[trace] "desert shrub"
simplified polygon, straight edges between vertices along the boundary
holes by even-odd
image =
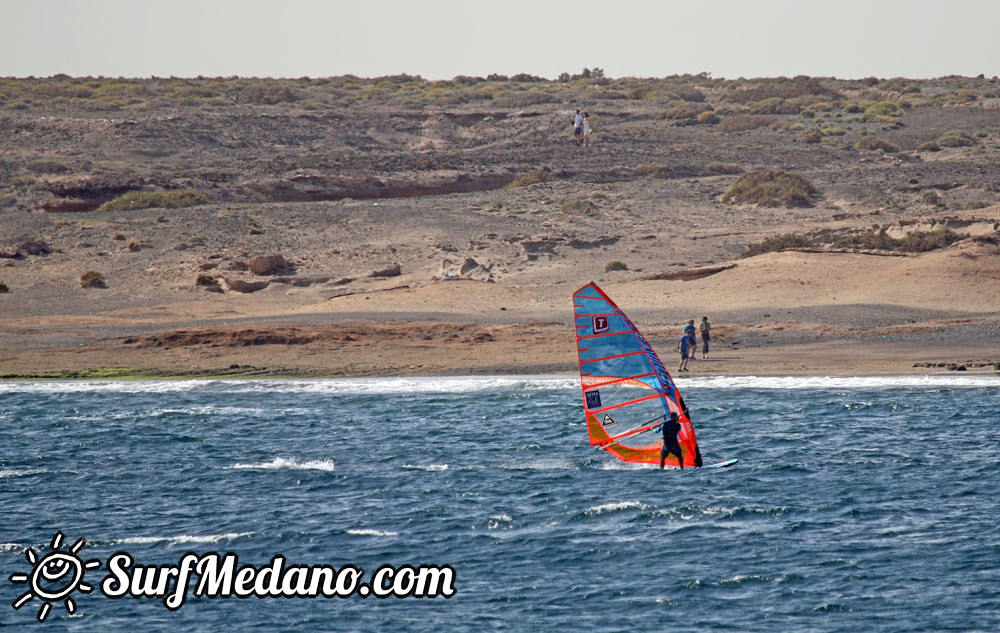
[[[972,91],[965,89],[958,90],[951,96],[950,101],[957,104],[970,103],[977,100],[977,95]]]
[[[264,230],[256,227],[251,227],[248,232],[249,235],[260,235],[264,233]]]
[[[727,96],[736,103],[745,104],[772,98],[789,99],[811,95],[829,96],[836,99],[839,95],[835,92],[824,87],[818,79],[800,76],[791,79],[783,78],[756,81],[747,87],[739,87],[735,90],[729,92]]]
[[[736,164],[731,163],[713,162],[706,165],[705,170],[713,174],[737,175],[743,173],[743,168]]]
[[[921,198],[921,202],[926,204],[935,205],[940,204],[940,198],[937,193],[932,191],[924,192]]]
[[[861,137],[855,145],[856,149],[872,151],[882,151],[888,153],[894,153],[899,151],[899,147],[880,137],[867,135]]]
[[[665,111],[661,112],[656,115],[656,118],[661,119],[669,119],[674,120],[698,117],[699,111],[692,107],[686,104],[681,104],[672,107]]]
[[[956,147],[969,146],[976,143],[975,139],[969,134],[962,130],[950,130],[944,134],[937,140],[937,144],[942,147]]]
[[[918,146],[917,149],[918,152],[936,152],[941,150],[941,148],[937,143],[933,141],[928,141],[930,142],[925,142]]]
[[[909,233],[900,241],[899,249],[908,252],[925,252],[943,248],[968,237],[969,235],[959,234],[950,229],[943,228],[928,232],[922,231],[917,231]]]
[[[844,104],[843,109],[844,113],[858,113],[862,111],[860,105],[855,102],[849,102]]]
[[[117,241],[122,241],[126,239],[126,236],[122,233],[118,232],[120,233],[115,233],[111,238]]]
[[[174,191],[131,191],[101,205],[97,211],[108,211],[112,212],[153,208],[181,208],[199,205],[207,202],[206,198],[199,192],[188,190],[176,190]]]
[[[670,168],[666,166],[658,164],[642,164],[636,168],[639,173],[648,178],[668,178],[671,174]]]
[[[672,86],[671,91],[684,101],[700,103],[705,102],[705,94],[699,89],[689,86]]]
[[[747,110],[750,114],[795,114],[799,113],[801,109],[798,105],[786,102],[784,99],[774,97],[746,104]]]
[[[563,199],[558,202],[559,209],[564,213],[585,213],[596,209],[596,205],[589,200],[571,198],[569,199]]]
[[[196,280],[196,286],[215,286],[220,284],[213,276],[206,274],[199,274]]]
[[[822,135],[820,131],[815,129],[805,130],[799,137],[803,143],[812,144],[820,143],[822,139]]]
[[[106,283],[101,273],[93,270],[89,270],[80,275],[80,282],[82,287],[87,288],[106,288]]]
[[[619,271],[623,271],[628,270],[628,266],[625,263],[618,260],[614,260],[606,264],[605,268],[605,272]]]
[[[557,178],[548,168],[540,168],[533,171],[516,175],[507,186],[507,188],[517,188],[557,180]]]
[[[760,243],[748,246],[739,256],[741,258],[746,258],[770,252],[775,252],[792,248],[807,248],[815,246],[814,240],[806,236],[797,234],[789,233],[766,238]]]
[[[831,245],[835,248],[842,248],[872,250],[898,250],[899,241],[887,235],[885,231],[873,232],[875,231],[868,231],[863,233],[853,235],[838,239]]]
[[[1,281],[0,282],[0,293],[7,293],[9,292],[9,288],[5,282]]]
[[[735,116],[727,116],[718,124],[716,129],[723,133],[729,133],[747,131],[755,129],[769,125],[772,121],[771,117],[754,115],[739,115]]]
[[[812,195],[817,193],[815,187],[807,180],[798,174],[779,170],[769,171],[756,170],[741,175],[722,198],[722,202],[728,203],[732,202],[756,204],[767,207],[782,206],[808,206]]]
[[[707,111],[703,112],[697,117],[697,122],[700,124],[706,124],[713,125],[719,123],[720,118],[712,109]]]
[[[69,167],[64,164],[54,160],[44,159],[38,159],[30,162],[26,166],[29,171],[38,174],[50,174],[63,173],[69,170]]]
[[[867,123],[872,122],[895,123],[903,116],[904,112],[900,106],[891,101],[879,101],[866,108],[861,120]]]
[[[17,199],[14,195],[8,194],[0,191],[0,209],[12,206],[16,203]]]

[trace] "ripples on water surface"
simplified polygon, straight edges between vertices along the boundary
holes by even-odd
[[[719,378],[680,380],[707,461],[740,457],[733,469],[664,471],[623,464],[587,446],[578,382],[570,378],[464,378],[307,381],[203,381],[48,383],[0,383],[0,599],[0,624],[18,630],[550,631],[569,625],[575,630],[766,631],[999,631],[1000,627],[1000,432],[1000,380],[969,378]],[[107,599],[98,592],[77,596],[78,614],[70,617],[59,603],[44,624],[36,623],[37,600],[16,611],[9,606],[24,589],[7,581],[10,574],[29,571],[25,548],[44,552],[56,530],[87,541],[82,558],[106,558],[123,549],[143,564],[175,564],[185,552],[235,552],[242,562],[265,566],[279,552],[296,564],[354,565],[372,571],[384,564],[450,564],[455,570],[457,594],[453,599],[192,599],[176,613],[154,599]],[[98,570],[85,577],[95,587],[106,571]]]

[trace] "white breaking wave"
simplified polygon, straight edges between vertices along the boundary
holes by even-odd
[[[583,513],[589,516],[594,516],[609,512],[632,509],[644,510],[650,507],[638,501],[624,501],[604,504],[587,508]]]
[[[678,382],[689,387],[723,388],[730,389],[770,389],[774,390],[813,389],[836,389],[849,390],[887,388],[912,388],[919,389],[934,388],[985,387],[1000,387],[1000,376],[982,375],[925,375],[923,376],[721,376],[698,378],[688,378]]]
[[[34,469],[27,469],[23,470],[7,469],[0,470],[0,479],[4,478],[26,476],[48,472],[48,470],[43,468],[36,468]]]
[[[434,472],[439,471],[443,471],[448,469],[448,464],[438,464],[418,465],[404,464],[401,468],[408,469],[415,469],[429,471]]]
[[[59,393],[92,392],[149,393],[203,392],[208,393],[308,393],[362,395],[383,395],[417,393],[434,393],[457,394],[482,392],[579,390],[579,377],[570,375],[544,376],[497,376],[374,378],[354,379],[265,379],[104,381],[0,382],[0,393]],[[810,389],[917,388],[1000,387],[1000,375],[957,375],[949,374],[890,376],[726,376],[677,378],[678,384],[684,387],[775,389]],[[221,409],[208,407],[203,413],[222,413]]]
[[[110,541],[112,545],[127,544],[149,544],[153,543],[166,542],[171,545],[197,543],[217,543],[224,540],[229,541],[238,538],[252,535],[255,532],[243,532],[239,533],[229,533],[213,535],[206,535],[202,536],[194,535],[160,536],[143,536],[127,537]]]
[[[382,531],[371,529],[350,529],[345,531],[349,534],[361,536],[397,536],[399,532],[387,531]]]
[[[238,463],[226,468],[229,469],[286,469],[309,470],[334,471],[335,465],[333,460],[316,460],[301,462],[296,460],[279,457],[267,463],[247,464]]]

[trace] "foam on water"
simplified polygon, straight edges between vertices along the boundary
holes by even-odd
[[[334,471],[335,467],[333,460],[315,460],[300,462],[294,459],[290,459],[278,457],[269,462],[248,464],[240,463],[227,467],[227,469],[260,469],[264,470],[281,469],[306,470]]]
[[[147,544],[165,542],[171,545],[201,543],[218,543],[222,541],[231,541],[235,539],[252,535],[255,532],[241,532],[237,533],[228,533],[202,536],[196,535],[156,536],[141,536],[127,537],[111,540],[111,545]]]
[[[345,532],[350,535],[361,536],[377,536],[381,537],[398,536],[398,532],[390,531],[383,531],[372,529],[349,529]]]
[[[48,472],[48,470],[43,468],[35,468],[33,469],[16,470],[14,469],[4,469],[0,470],[0,479],[17,477],[28,476]]]
[[[401,468],[408,469],[412,469],[430,471],[430,472],[443,471],[448,469],[448,464],[434,464],[420,465],[404,464]]]
[[[422,377],[347,379],[257,379],[203,380],[0,382],[0,393],[65,393],[88,392],[151,393],[193,392],[246,393],[302,393],[372,395],[419,393],[440,393],[457,394],[490,391],[554,391],[579,388],[579,378],[571,375],[512,376]],[[774,389],[853,389],[909,387],[920,388],[1000,387],[1000,375],[953,375],[934,374],[919,376],[818,376],[717,376],[677,378],[678,386],[685,387]],[[192,413],[219,413],[218,409],[207,405],[193,408]],[[253,413],[257,409],[249,408],[246,412]]]

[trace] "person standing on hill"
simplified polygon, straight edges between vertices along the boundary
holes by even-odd
[[[583,114],[583,145],[587,146],[591,145],[592,141],[591,135],[592,131],[589,120],[589,113],[585,112]]]
[[[574,134],[575,141],[579,146],[583,141],[583,130],[584,118],[579,109],[577,109],[573,118]]]
[[[709,344],[711,339],[710,332],[710,324],[707,316],[703,316],[699,327],[703,344],[702,352],[703,356],[703,359],[709,359]]]

